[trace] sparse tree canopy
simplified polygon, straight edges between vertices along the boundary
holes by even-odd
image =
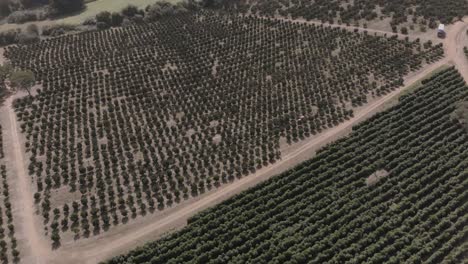
[[[35,78],[35,74],[30,71],[16,71],[11,74],[10,79],[10,80],[12,87],[19,89],[23,89],[27,91],[30,96],[31,96],[30,89],[35,83],[36,79]]]

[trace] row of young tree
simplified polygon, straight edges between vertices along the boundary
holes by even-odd
[[[216,6],[223,7],[228,10],[234,10],[246,13],[261,14],[259,15],[270,16],[280,15],[286,17],[290,16],[293,18],[302,17],[308,20],[320,20],[324,22],[353,24],[357,22],[379,20],[385,17],[391,17],[391,24],[395,29],[397,25],[407,22],[420,23],[431,28],[437,28],[437,22],[450,23],[456,19],[460,19],[468,14],[468,2],[464,0],[448,0],[444,1],[432,0],[409,0],[389,1],[367,0],[356,0],[351,2],[347,0],[263,0],[245,1],[241,0],[233,1],[229,1],[225,0]]]
[[[424,81],[422,86],[412,93],[401,97],[399,104],[361,124],[354,128],[352,134],[324,148],[312,159],[302,164],[191,218],[184,229],[132,251],[126,255],[114,257],[106,263],[112,264],[125,263],[319,263],[459,263],[465,258],[468,245],[468,173],[468,133],[459,122],[450,118],[458,102],[468,99],[468,88],[463,79],[454,68],[450,68]],[[390,174],[373,186],[366,185],[366,178],[378,170],[386,170]]]
[[[3,263],[19,263],[20,259],[20,253],[18,247],[17,240],[15,236],[15,227],[13,221],[12,205],[10,201],[10,191],[7,173],[6,162],[4,159],[3,130],[0,125],[0,261]],[[8,64],[0,65],[0,100],[4,99],[8,92],[5,82],[8,79],[13,87],[19,88],[19,85],[32,84],[24,79],[24,74],[27,72],[21,71],[15,71],[12,66]],[[27,88],[31,86],[23,86]]]
[[[1,194],[0,197],[1,204],[0,205],[0,260],[3,263],[19,263],[20,259],[20,252],[19,252],[17,240],[15,236],[15,227],[13,222],[12,205],[10,201],[10,197],[9,184],[7,178],[7,172],[6,167],[3,163],[0,167],[1,182],[0,187]]]
[[[15,228],[14,224],[13,219],[12,205],[10,199],[10,190],[9,183],[7,177],[7,171],[4,158],[3,141],[3,131],[0,126],[0,261],[3,263],[19,263],[20,259],[20,253],[18,247],[18,243],[15,234]],[[2,72],[0,68],[0,77],[2,76]]]
[[[441,45],[347,31],[341,29],[246,16],[203,13],[167,17],[156,23],[61,37],[32,45],[7,48],[5,54],[16,67],[32,70],[43,86],[38,95],[17,101],[14,107],[27,140],[26,148],[30,154],[29,171],[37,187],[36,200],[45,221],[51,228],[57,246],[60,232],[72,232],[78,237],[106,231],[110,225],[122,224],[135,217],[160,210],[249,174],[281,158],[280,140],[285,144],[299,141],[340,123],[353,116],[353,108],[365,104],[368,98],[381,96],[400,86],[405,75],[444,56]],[[55,188],[71,196],[66,204],[54,198]]]

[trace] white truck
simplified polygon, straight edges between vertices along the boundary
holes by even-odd
[[[445,38],[446,34],[445,30],[445,26],[444,24],[440,24],[437,31],[437,36],[440,38]]]

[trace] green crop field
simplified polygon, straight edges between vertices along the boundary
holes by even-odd
[[[399,104],[377,115],[356,127],[351,135],[330,145],[309,161],[190,219],[187,227],[158,241],[135,250],[125,256],[114,257],[108,264],[129,263],[461,263],[468,245],[468,136],[463,126],[451,117],[459,102],[468,99],[468,88],[460,75],[454,68],[449,68],[422,82],[422,86],[410,94],[401,97]],[[374,178],[373,184],[369,185],[369,179],[377,173],[385,178]]]

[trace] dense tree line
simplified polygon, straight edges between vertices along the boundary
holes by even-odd
[[[26,148],[30,154],[29,171],[37,187],[36,200],[46,223],[50,226],[58,241],[58,232],[73,232],[79,237],[101,232],[138,216],[160,210],[249,174],[278,160],[281,156],[281,145],[299,141],[340,123],[353,116],[353,109],[400,86],[405,75],[444,56],[442,46],[348,31],[341,29],[253,17],[206,12],[166,17],[155,23],[61,37],[26,46],[9,47],[4,53],[16,67],[32,70],[43,86],[38,95],[17,101],[15,108],[27,141]],[[53,198],[57,188],[75,198],[65,202]]]
[[[468,99],[468,88],[463,79],[454,68],[450,68],[424,81],[422,86],[412,93],[401,97],[399,104],[355,127],[351,135],[336,142],[321,150],[316,157],[294,168],[191,218],[185,228],[162,239],[135,250],[126,255],[115,257],[106,263],[112,264],[127,263],[334,263],[461,263],[465,257],[468,244],[468,135],[463,126],[449,117],[456,107],[456,102]],[[374,172],[383,169],[389,172],[389,176],[372,187],[365,185],[366,178]]]

